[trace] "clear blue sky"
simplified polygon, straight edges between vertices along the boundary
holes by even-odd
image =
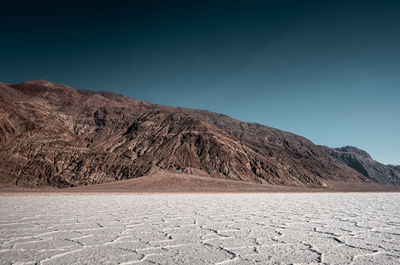
[[[66,84],[76,88],[111,91],[155,103],[204,109],[226,114],[240,120],[256,122],[299,134],[318,144],[334,147],[352,145],[367,150],[377,161],[400,165],[400,1],[162,1],[141,1],[102,1],[90,2],[66,1],[61,4],[42,1],[24,1],[6,2],[1,6],[0,21],[1,38],[0,47],[0,81],[12,83],[36,79],[43,79]]]

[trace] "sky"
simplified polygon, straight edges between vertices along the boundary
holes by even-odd
[[[366,150],[375,159],[386,164],[400,164],[400,1],[342,1],[338,0],[314,1],[251,1],[164,0],[122,1],[2,1],[0,16],[0,81],[10,83],[41,79],[69,85],[75,88],[111,91],[154,103],[203,109],[225,114],[240,120],[259,123],[301,135],[317,144],[335,147],[350,145]]]

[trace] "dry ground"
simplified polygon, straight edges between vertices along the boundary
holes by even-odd
[[[7,185],[0,187],[0,193],[51,192],[70,192],[74,193],[89,192],[393,192],[400,191],[400,187],[384,185],[362,183],[340,182],[328,182],[329,187],[325,188],[313,185],[300,187],[292,186],[282,186],[278,185],[260,184],[245,182],[212,178],[172,172],[159,171],[150,173],[150,175],[134,179],[87,186],[60,189],[47,187],[43,188],[26,188]]]

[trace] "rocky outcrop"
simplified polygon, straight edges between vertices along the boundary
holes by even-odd
[[[382,164],[372,159],[370,155],[366,151],[350,146],[338,148],[333,149],[329,148],[326,149],[331,155],[339,159],[369,179],[376,183],[382,184],[395,185],[400,185],[400,166],[386,165]]]
[[[302,186],[327,186],[330,181],[340,181],[358,183],[376,181],[348,164],[325,148],[315,145],[310,141],[300,136],[258,124],[241,122],[227,116],[206,111],[158,105],[107,92],[96,92],[84,90],[77,90],[67,86],[39,80],[16,84],[0,84],[0,182],[28,186],[50,186],[63,187],[87,185],[141,177],[156,169],[173,172],[256,183],[263,183]]]

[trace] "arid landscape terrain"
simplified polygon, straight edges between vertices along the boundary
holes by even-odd
[[[0,195],[0,263],[5,264],[193,264],[344,264],[361,265],[370,264],[395,265],[400,263],[400,193],[328,193],[230,194],[148,194],[36,195]]]
[[[399,232],[400,200],[400,171],[398,166],[384,165],[372,159],[368,153],[354,147],[331,148],[317,145],[303,137],[259,124],[242,122],[226,116],[208,111],[158,105],[107,92],[79,90],[63,85],[41,80],[15,84],[0,83],[0,264],[327,264],[398,264],[400,260]]]
[[[36,1],[1,1],[0,10],[1,39],[0,44],[0,265],[142,265],[400,265],[400,14],[400,1],[318,0],[222,0]]]
[[[332,148],[316,145],[303,137],[259,124],[242,122],[226,116],[208,111],[158,105],[107,92],[97,92],[75,89],[65,85],[40,80],[16,84],[0,83],[0,183],[3,190],[14,190],[63,188],[84,187],[90,190],[97,189],[144,191],[168,190],[173,191],[298,191],[307,189],[355,191],[370,190],[398,190],[400,183],[400,171],[398,166],[384,165],[373,160],[368,153],[354,147]],[[94,184],[103,184],[95,189]]]

